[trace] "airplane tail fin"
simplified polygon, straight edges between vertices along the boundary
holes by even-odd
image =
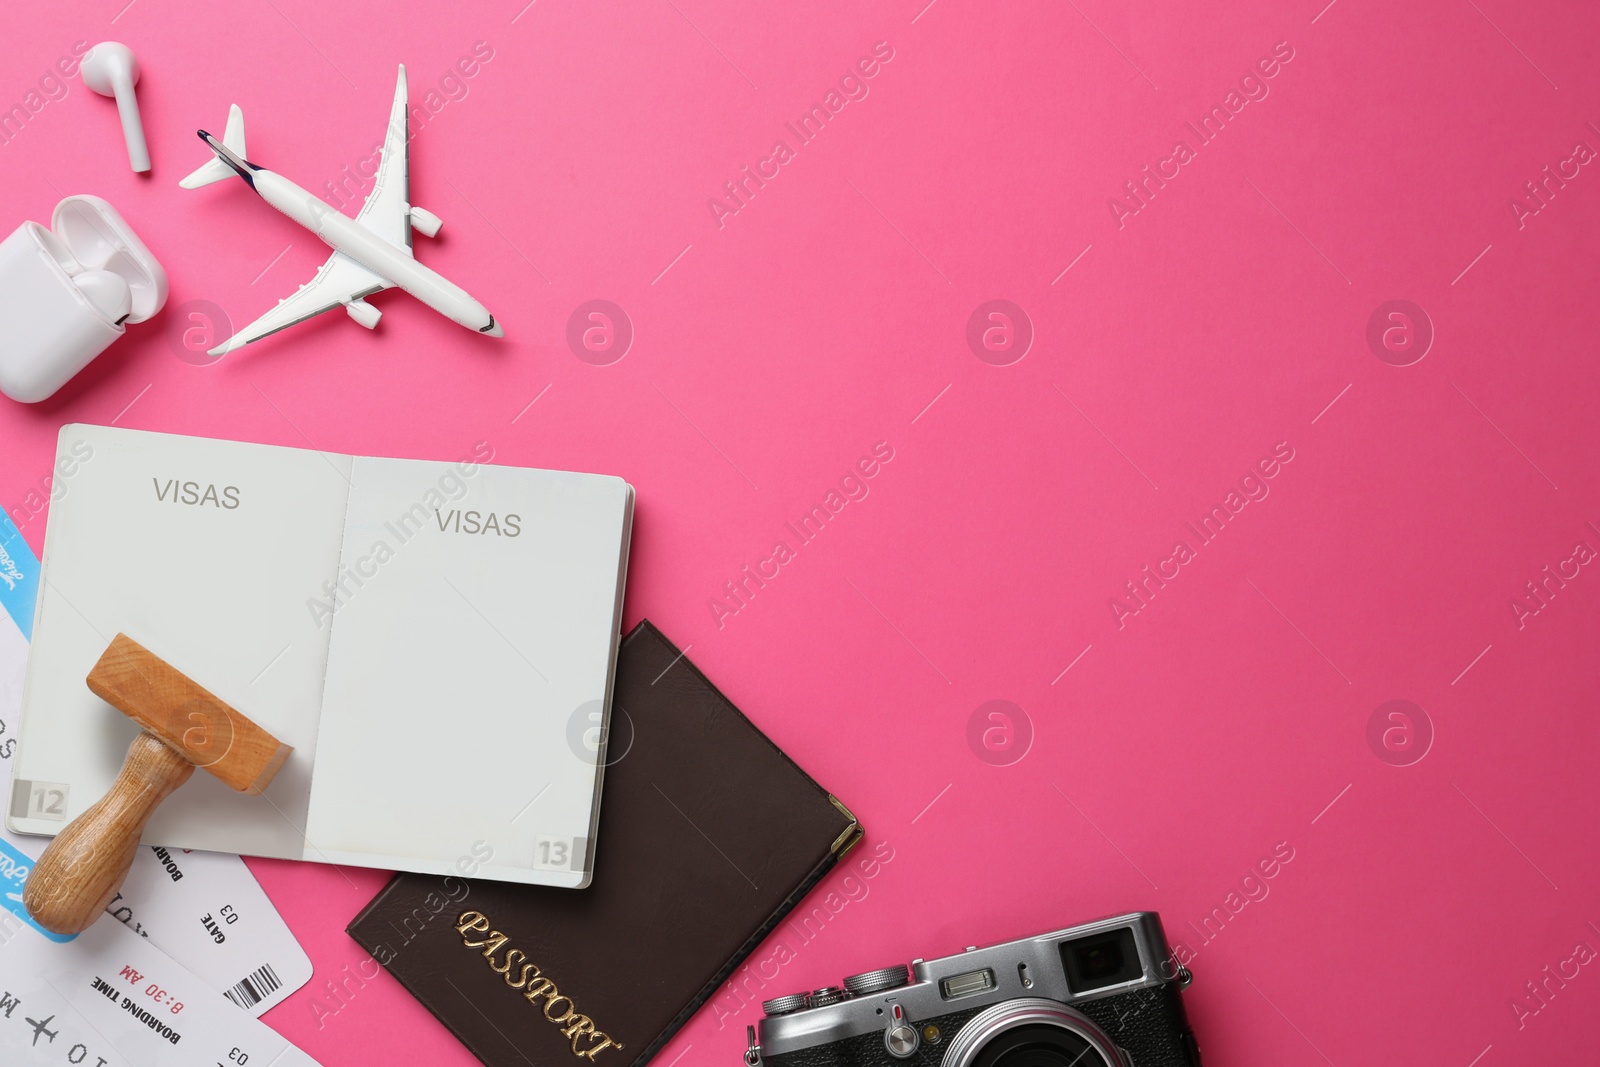
[[[220,158],[213,157],[180,181],[180,187],[187,189],[194,189],[223,180],[234,175],[235,171]],[[244,122],[241,108],[236,104],[230,107],[222,143],[242,159],[246,155]]]

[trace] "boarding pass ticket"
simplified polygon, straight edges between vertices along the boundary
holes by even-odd
[[[67,944],[55,942],[8,914],[0,913],[0,1046],[0,1063],[13,1067],[68,1064],[97,1067],[316,1067],[316,1062],[269,1027],[226,1002],[214,989],[123,924],[102,919]]]
[[[238,1006],[258,1017],[311,979],[312,963],[246,866],[236,855],[140,847],[129,874],[107,911],[123,928],[149,941]],[[38,565],[25,543],[0,518],[0,536],[6,557],[0,565],[0,613],[0,797],[12,796],[12,761],[31,624],[31,596],[19,602],[16,586],[37,581]],[[22,886],[28,871],[49,842],[47,838],[9,833],[0,821],[0,920],[18,919],[42,940],[69,941],[34,924],[22,905]],[[29,792],[38,792],[40,807],[50,807],[49,783],[30,783]],[[103,917],[94,928],[112,924]]]

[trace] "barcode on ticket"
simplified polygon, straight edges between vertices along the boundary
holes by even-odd
[[[238,1007],[249,1009],[278,989],[282,983],[271,965],[263,965],[224,993]]]

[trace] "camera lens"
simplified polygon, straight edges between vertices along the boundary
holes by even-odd
[[[1044,998],[1023,998],[991,1006],[970,1019],[951,1039],[941,1067],[1126,1067],[1112,1040],[1084,1014],[1065,1004]]]
[[[1106,1061],[1088,1040],[1070,1031],[1052,1025],[1031,1025],[1016,1028],[999,1035],[985,1045],[973,1062],[973,1067],[1107,1067]]]

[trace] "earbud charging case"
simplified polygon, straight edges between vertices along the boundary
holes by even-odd
[[[51,230],[26,220],[0,244],[0,391],[16,401],[33,403],[49,397],[124,333],[125,323],[144,321],[157,313],[165,303],[169,286],[165,271],[110,203],[93,195],[76,195],[60,201],[53,214]],[[73,274],[98,268],[119,275],[129,284],[132,311],[121,320],[113,321],[72,282]]]

